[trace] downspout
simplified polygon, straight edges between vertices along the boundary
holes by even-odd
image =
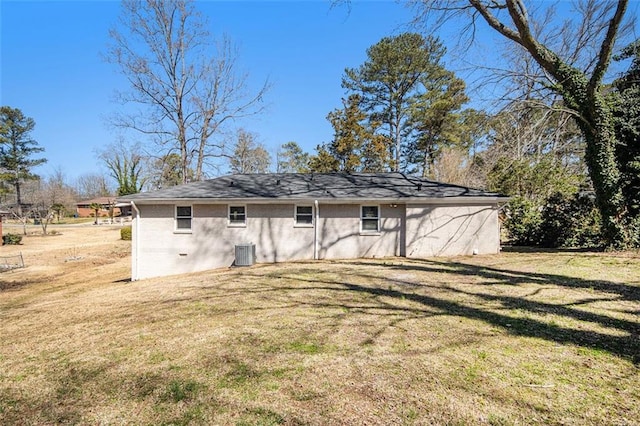
[[[314,235],[314,260],[318,260],[318,237],[319,215],[319,207],[318,200],[314,200],[315,214]]]
[[[139,233],[140,220],[141,214],[134,201],[131,201],[131,205],[136,213],[134,225],[136,225],[132,228],[134,238],[132,250],[132,258],[131,277],[131,281],[138,281],[138,257],[139,243],[139,239],[140,231]]]

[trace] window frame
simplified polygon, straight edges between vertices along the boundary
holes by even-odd
[[[315,207],[311,204],[295,204],[294,207],[294,227],[303,227],[310,228],[314,227],[315,223]],[[311,208],[310,214],[300,214],[297,209],[301,207]],[[311,220],[310,222],[299,222],[299,216],[310,216]]]
[[[246,227],[247,225],[247,208],[246,204],[229,204],[227,210],[227,223],[229,227]],[[232,221],[231,216],[231,209],[234,208],[243,208],[244,212],[244,220],[241,222],[236,221]]]
[[[193,225],[193,205],[180,205],[176,204],[174,207],[174,233],[192,233]],[[189,227],[185,228],[179,227],[179,220],[189,219]],[[184,215],[179,215],[177,211],[181,208],[189,208],[190,213],[188,216]]]
[[[368,204],[360,205],[360,233],[367,235],[379,235],[381,231],[381,210],[380,205]],[[377,213],[376,218],[368,217],[364,217],[364,209],[367,208],[371,208],[371,207],[375,208]],[[372,221],[375,220],[376,226],[376,230],[370,229],[365,229],[364,226],[365,221]]]

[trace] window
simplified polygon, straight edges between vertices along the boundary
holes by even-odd
[[[176,206],[176,212],[175,216],[176,220],[176,224],[175,227],[176,231],[191,231],[192,213],[192,206]]]
[[[379,232],[379,206],[361,206],[361,231],[368,233],[374,233]]]
[[[295,206],[295,226],[313,226],[313,206],[305,206],[301,205],[299,206]]]
[[[246,206],[229,206],[229,225],[242,226],[246,225]]]

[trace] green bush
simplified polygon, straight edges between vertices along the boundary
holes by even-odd
[[[602,246],[601,231],[601,217],[595,203],[594,197],[587,193],[578,193],[572,196],[568,196],[557,193],[548,198],[542,212],[542,222],[540,228],[540,245],[547,247],[592,248],[598,248]]]
[[[17,234],[13,234],[9,233],[10,234],[3,235],[2,239],[3,243],[3,245],[17,245],[21,244],[22,238],[22,236]]]
[[[126,226],[122,228],[121,229],[120,233],[121,235],[121,239],[124,240],[131,240],[132,238],[132,230],[131,226]]]
[[[531,246],[538,245],[541,220],[539,208],[532,201],[522,197],[513,197],[509,202],[506,211],[506,218],[504,222],[504,226],[507,231],[509,243],[514,245]]]

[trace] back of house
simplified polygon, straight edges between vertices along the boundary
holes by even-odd
[[[500,231],[498,211],[507,198],[498,194],[436,182],[400,173],[350,173],[293,174],[237,174],[124,197],[118,202],[130,202],[133,214],[132,257],[132,280],[192,272],[230,266],[238,263],[237,254],[242,253],[240,264],[299,260],[365,258],[397,256],[416,258],[443,256],[498,253],[500,249]]]

